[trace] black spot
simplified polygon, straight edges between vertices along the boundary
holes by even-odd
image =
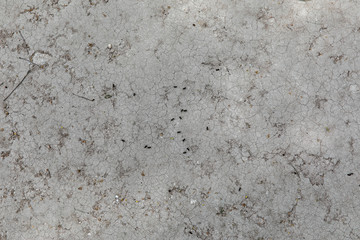
[[[176,119],[174,118],[173,118],[169,121],[174,121]]]
[[[347,174],[347,176],[352,176],[353,174],[354,173],[351,173]]]
[[[178,134],[182,132],[181,131],[177,131]]]
[[[136,93],[133,93],[133,96],[136,96]]]
[[[179,119],[182,119],[181,115],[180,117],[179,115]]]
[[[147,148],[148,146],[146,144],[144,148]]]
[[[239,187],[238,191],[242,191],[240,190],[243,188]]]
[[[123,139],[120,140],[123,142],[125,142],[125,140]]]
[[[184,87],[183,90],[186,90],[188,88]]]
[[[151,146],[146,147],[149,149],[151,149]]]
[[[177,88],[177,86],[172,86],[175,88]]]
[[[186,154],[188,152],[184,151],[183,154]]]
[[[216,71],[219,71],[221,69],[216,69]]]
[[[181,141],[185,142],[187,140],[185,138]]]
[[[190,230],[189,233],[189,234],[193,234]]]
[[[206,127],[206,130],[209,130],[209,127]]]
[[[191,150],[189,148],[185,148],[189,151]]]
[[[167,191],[170,193],[173,191],[170,189]]]
[[[194,27],[197,25],[193,24]]]

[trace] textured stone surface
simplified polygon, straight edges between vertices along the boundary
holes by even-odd
[[[0,1],[0,153],[0,239],[256,239],[360,239],[360,215],[359,138],[360,104],[359,77],[360,3],[356,1],[297,1],[255,1],[243,0],[207,1],[69,0]]]

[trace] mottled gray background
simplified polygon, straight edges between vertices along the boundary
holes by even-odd
[[[301,239],[326,239],[345,240],[360,239],[359,112],[360,100],[359,75],[360,1],[238,0],[175,0],[171,1],[149,0],[2,0],[0,7],[0,240],[64,239],[252,239],[256,240]]]

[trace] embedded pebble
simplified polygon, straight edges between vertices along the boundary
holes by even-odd
[[[48,63],[51,59],[51,55],[47,53],[41,52],[35,52],[32,56],[30,60],[35,64],[42,66]]]

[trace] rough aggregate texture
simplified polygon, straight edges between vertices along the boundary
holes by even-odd
[[[27,239],[242,239],[249,240],[294,239],[328,239],[345,240],[360,239],[360,194],[359,157],[360,95],[359,80],[360,2],[348,0],[342,1],[313,0],[309,1],[191,0],[150,1],[142,0],[27,0],[0,0],[0,240]]]

